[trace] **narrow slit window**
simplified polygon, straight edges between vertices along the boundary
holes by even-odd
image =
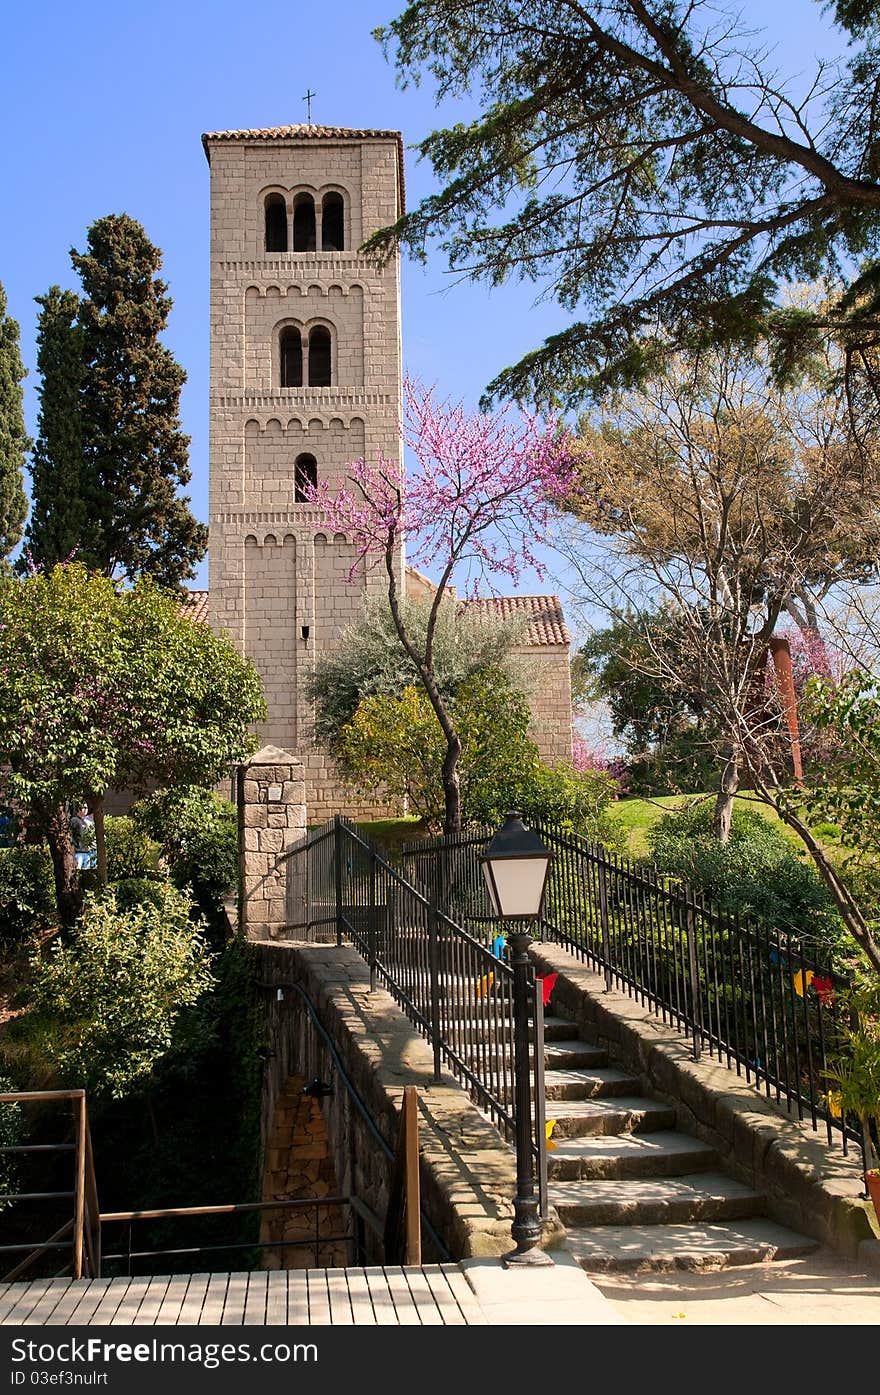
[[[309,502],[308,493],[309,488],[314,488],[317,484],[317,463],[315,457],[310,454],[302,454],[296,458],[295,467],[295,503],[304,503]]]
[[[287,252],[288,246],[287,214],[285,202],[282,196],[277,194],[268,195],[265,206],[265,251],[270,252]]]
[[[309,387],[325,387],[331,385],[331,338],[329,330],[321,326],[315,326],[309,335],[308,360]]]
[[[316,220],[314,200],[310,195],[302,194],[295,199],[293,214],[293,252],[313,252],[316,248]]]
[[[280,384],[282,388],[299,387],[303,386],[303,360],[301,334],[298,328],[288,327],[282,331],[280,339]]]
[[[342,196],[337,193],[330,193],[324,196],[322,207],[322,251],[344,251],[344,204]]]

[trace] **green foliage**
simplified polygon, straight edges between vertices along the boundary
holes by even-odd
[[[0,1103],[0,1149],[17,1146],[23,1141],[24,1129],[21,1107],[18,1103]],[[14,1192],[18,1183],[18,1168],[13,1156],[0,1151],[0,1212],[10,1203],[3,1200],[3,1194]],[[0,1075],[0,1093],[10,1093],[16,1090],[16,1084],[6,1076]]]
[[[334,749],[344,773],[366,791],[384,790],[434,827],[441,825],[444,811],[443,764],[446,753],[446,740],[424,690],[410,685],[399,695],[378,694],[363,699]],[[512,770],[537,764],[537,750],[527,734],[530,715],[526,698],[500,669],[485,669],[462,680],[449,701],[450,714],[463,745],[459,770],[463,818],[476,822],[490,794]]]
[[[126,1100],[105,1103],[93,1116],[93,1135],[103,1210],[214,1204],[255,1200],[260,1196],[260,1117],[264,1024],[254,947],[235,936],[213,960],[215,982],[192,1007],[185,1010],[171,1048],[155,1065],[150,1090],[151,1112],[131,1107]],[[257,1239],[259,1221],[248,1215],[149,1222],[137,1229],[144,1247],[197,1245]],[[194,1256],[171,1261],[173,1267],[198,1269],[204,1259]]]
[[[189,900],[172,886],[165,886],[161,905],[142,903],[121,912],[112,897],[89,899],[67,943],[54,942],[46,954],[33,959],[26,1028],[30,1049],[39,1051],[54,1068],[64,1087],[83,1087],[99,1096],[125,1097],[146,1087],[158,1062],[171,1048],[183,1010],[192,1007],[214,982],[201,924],[191,922]]]
[[[531,714],[527,700],[502,670],[486,668],[461,682],[448,705],[463,745],[459,769],[463,822],[472,824],[499,823],[510,808],[519,808],[530,822],[547,821],[609,842],[621,839],[607,815],[617,788],[612,778],[598,771],[579,774],[563,762],[548,767],[528,733]],[[343,770],[368,791],[383,790],[398,800],[406,798],[409,809],[434,829],[442,825],[444,810],[442,768],[447,745],[424,690],[409,686],[399,697],[379,695],[362,700],[351,723],[345,728],[337,748]]]
[[[344,728],[352,722],[361,700],[375,696],[399,696],[418,679],[411,660],[402,646],[385,597],[368,600],[358,621],[344,630],[333,653],[319,657],[309,692],[316,706],[315,734],[333,748],[338,741]],[[447,595],[440,607],[434,639],[433,662],[441,697],[451,698],[461,684],[481,670],[501,667],[512,677],[517,673],[509,652],[521,636],[522,627],[519,621],[500,621],[475,609],[468,609]],[[404,621],[418,651],[423,652],[429,616],[430,602],[409,597],[402,606]]]
[[[134,807],[135,827],[159,844],[173,881],[180,888],[191,888],[199,908],[212,924],[217,924],[222,900],[236,884],[238,867],[238,844],[237,817],[234,805],[220,798],[210,790],[193,786],[182,786],[156,792]]]
[[[133,818],[108,816],[105,821],[108,881],[146,878],[158,869],[159,847]]]
[[[880,66],[878,9],[866,0],[836,0],[832,13],[853,35],[845,61],[830,64],[818,58],[812,74],[788,77],[760,33],[749,32],[736,14],[722,22],[708,0],[652,5],[606,0],[555,5],[544,0],[416,0],[376,34],[393,54],[402,84],[430,76],[438,100],[478,105],[473,119],[431,132],[418,147],[433,167],[438,189],[367,245],[381,257],[401,240],[419,257],[437,240],[454,272],[496,287],[510,279],[543,282],[565,312],[584,311],[490,382],[489,391],[522,401],[557,399],[565,405],[649,378],[671,351],[773,336],[776,372],[795,374],[831,324],[848,343],[868,349],[849,358],[847,372],[871,391],[873,331],[880,294],[875,256],[880,219],[880,144],[872,104]],[[797,315],[779,308],[781,286],[822,276],[850,278],[819,313]],[[829,33],[829,53],[836,50],[840,36]]]
[[[828,1103],[845,1116],[854,1115],[859,1119],[867,1137],[873,1125],[872,1141],[875,1152],[880,1144],[880,980],[876,978],[858,983],[846,1006],[849,1011],[841,1015],[845,1041],[844,1047],[824,1072],[832,1087],[828,1094]]]
[[[815,774],[815,782],[804,800],[811,827],[831,823],[845,852],[845,866],[849,879],[868,905],[875,904],[880,888],[880,680],[872,673],[853,671],[838,684],[818,678],[809,682],[802,711],[819,730],[834,735],[838,757]]]
[[[23,482],[25,454],[30,444],[24,424],[22,381],[26,374],[20,355],[18,323],[7,314],[7,302],[4,290],[0,284],[0,561],[7,557],[20,540],[27,513],[27,504]]]
[[[45,846],[17,844],[9,848],[0,849],[0,943],[17,941],[47,928],[56,921],[53,872],[51,860]]]
[[[76,563],[22,580],[0,575],[0,669],[5,675],[0,691],[0,761],[10,766],[9,785],[16,798],[47,816],[52,812],[103,795],[109,787],[143,789],[150,782],[212,784],[255,747],[250,725],[265,716],[260,680],[251,662],[238,654],[230,639],[181,615],[175,596],[160,590],[149,577],[121,593],[112,581]]]
[[[53,285],[45,295],[35,299],[40,308],[37,336],[40,410],[37,435],[30,462],[32,505],[25,541],[27,552],[19,562],[19,570],[25,571],[30,563],[46,569],[70,557],[83,539],[86,505],[82,490],[83,453],[81,400],[85,371],[82,327],[76,322],[81,304],[76,294]]]
[[[83,456],[80,489],[84,508],[78,557],[91,568],[131,578],[150,573],[162,585],[175,586],[192,575],[207,546],[207,529],[191,515],[188,499],[177,497],[177,488],[189,482],[188,439],[180,430],[179,401],[185,373],[161,340],[172,304],[166,284],[157,277],[162,257],[139,223],[124,213],[100,218],[88,229],[86,253],[72,251],[71,260],[83,283],[76,326],[83,357],[82,367],[71,361],[71,372],[79,380],[78,403]],[[68,381],[67,394],[77,386]]]
[[[158,877],[140,876],[132,876],[108,883],[108,891],[115,903],[118,910],[124,912],[144,904],[150,904],[160,908],[164,905],[166,880]]]
[[[485,805],[480,821],[499,825],[507,809],[518,808],[528,824],[546,823],[560,829],[574,831],[596,842],[622,847],[624,838],[611,813],[617,790],[616,780],[605,772],[594,771],[576,772],[570,764],[561,761],[550,765],[540,761],[534,768],[508,772],[507,784],[499,787],[493,802]]]
[[[674,679],[675,672],[685,672],[688,666],[676,654],[682,643],[672,612],[661,608],[654,611],[632,612],[615,620],[613,624],[590,635],[572,659],[573,690],[606,703],[615,737],[623,743],[630,757],[627,763],[627,788],[633,794],[701,791],[716,778],[716,742],[713,738],[713,724],[702,689],[697,685],[687,687]]]
[[[832,953],[846,944],[841,922],[830,893],[813,868],[798,857],[789,839],[757,810],[734,806],[729,842],[722,844],[712,832],[713,800],[705,799],[665,813],[646,836],[656,870],[681,882],[729,911],[782,932],[796,934]]]

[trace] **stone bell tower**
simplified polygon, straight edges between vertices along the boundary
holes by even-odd
[[[382,585],[381,576],[347,580],[355,557],[350,543],[317,527],[315,510],[302,500],[307,480],[339,481],[347,461],[378,453],[400,461],[401,377],[399,269],[396,257],[380,271],[357,252],[371,232],[396,220],[403,208],[403,148],[399,132],[300,125],[205,134],[203,143],[211,171],[211,303],[209,619],[214,629],[226,628],[262,674],[268,709],[260,740],[297,753],[304,765],[309,822],[336,812],[363,812],[339,783],[327,755],[315,745],[305,682],[317,658],[335,646],[340,630],[356,616],[367,585]]]

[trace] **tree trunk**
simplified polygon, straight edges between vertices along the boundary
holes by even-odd
[[[53,866],[57,907],[60,927],[67,930],[74,925],[82,910],[82,895],[70,827],[69,814],[66,806],[62,805],[46,811],[45,816],[46,834]]]
[[[98,880],[101,887],[107,887],[107,857],[103,797],[99,796],[91,800],[89,806],[94,821],[96,846]]]
[[[739,786],[739,762],[738,753],[735,748],[728,747],[725,754],[725,762],[721,777],[720,786],[716,799],[712,828],[713,833],[721,843],[726,844],[729,839],[734,802],[734,798]]]
[[[444,833],[448,835],[461,833],[461,799],[458,767],[462,748],[460,739],[456,733],[447,733],[447,749],[442,768],[445,808]]]

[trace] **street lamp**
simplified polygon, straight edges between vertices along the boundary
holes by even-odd
[[[529,1030],[529,931],[525,927],[508,935],[513,975],[515,1115],[517,1186],[511,1232],[517,1248],[502,1259],[505,1265],[552,1265],[552,1259],[540,1248],[541,1224],[535,1191],[531,1133],[531,1072]],[[552,853],[534,832],[526,828],[519,813],[512,810],[480,858],[491,904],[500,918],[528,923],[540,917]],[[538,1139],[538,1146],[544,1146],[544,1140]]]

